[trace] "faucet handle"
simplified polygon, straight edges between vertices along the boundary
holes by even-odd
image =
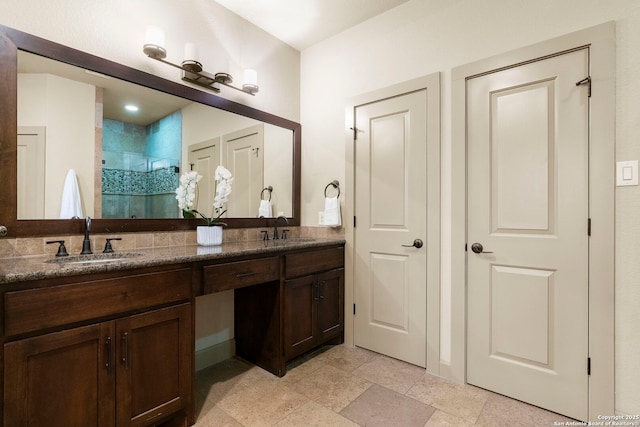
[[[114,251],[112,247],[111,242],[112,240],[116,240],[118,241],[123,239],[119,238],[106,238],[105,249],[104,247],[103,253],[113,253]]]
[[[261,230],[262,236],[262,240],[264,241],[268,241],[269,239],[269,234],[268,230]]]
[[[287,239],[287,232],[290,230],[288,229],[284,229],[282,230],[281,239]]]
[[[62,257],[67,256],[69,255],[66,249],[64,240],[56,240],[54,241],[47,241],[46,244],[51,244],[58,243],[59,245],[58,251],[56,255],[54,256],[58,257]]]

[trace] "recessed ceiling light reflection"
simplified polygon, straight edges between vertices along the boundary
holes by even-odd
[[[137,106],[133,105],[126,105],[125,108],[127,111],[132,112],[136,112],[140,109]]]

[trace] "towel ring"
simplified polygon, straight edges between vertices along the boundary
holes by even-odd
[[[324,194],[326,199],[327,195],[327,189],[331,186],[336,189],[337,189],[338,193],[337,197],[341,196],[340,195],[340,191],[339,182],[338,180],[335,180],[331,182],[325,187]]]
[[[269,196],[268,201],[271,201],[271,197],[273,189],[273,187],[271,186],[267,187],[266,187],[262,190],[260,198],[262,199],[260,200],[264,200],[264,192],[267,191],[268,191]]]

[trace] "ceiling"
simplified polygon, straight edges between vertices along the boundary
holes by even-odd
[[[216,2],[298,50],[302,50],[312,45],[406,2],[407,0],[215,0]]]

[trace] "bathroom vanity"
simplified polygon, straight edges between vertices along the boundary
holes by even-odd
[[[279,376],[285,375],[288,361],[324,343],[339,343],[343,340],[344,296],[344,240],[293,240],[285,241],[226,243],[218,247],[189,246],[136,250],[124,257],[117,254],[104,260],[86,259],[52,260],[50,256],[0,259],[0,288],[3,304],[2,330],[3,350],[3,425],[36,425],[59,426],[146,426],[151,425],[186,426],[194,423],[194,320],[195,298],[210,293],[235,290],[235,335],[237,355]]]

